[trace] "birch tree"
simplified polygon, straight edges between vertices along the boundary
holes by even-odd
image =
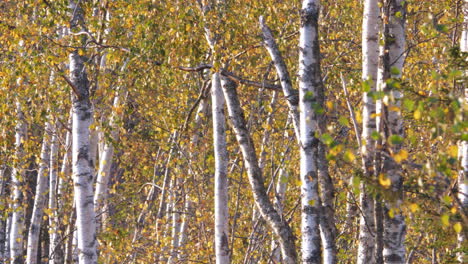
[[[212,77],[212,86],[211,90],[212,96],[212,104],[213,130],[215,161],[215,233],[216,259],[217,263],[230,263],[228,241],[228,219],[229,215],[228,210],[228,193],[227,170],[228,156],[226,144],[226,136],[225,131],[226,129],[224,111],[224,99],[221,87],[221,83],[219,73],[214,73]]]
[[[389,0],[383,2],[383,41],[384,45],[380,47],[380,60],[378,82],[378,89],[385,93],[385,97],[378,101],[377,112],[381,117],[378,121],[377,126],[382,136],[384,149],[381,155],[380,169],[379,178],[390,180],[390,189],[393,197],[386,197],[384,208],[383,259],[384,263],[405,263],[405,243],[406,226],[404,217],[401,212],[401,208],[403,196],[403,182],[401,165],[396,162],[393,156],[404,150],[401,145],[404,135],[403,121],[401,115],[401,102],[403,95],[401,91],[397,89],[397,84],[400,80],[405,58],[405,20],[406,16],[405,5],[405,1],[397,0]]]
[[[468,141],[464,140],[459,143],[459,156],[461,168],[459,172],[458,179],[458,198],[460,201],[463,210],[468,211]],[[460,51],[463,52],[468,53],[468,1],[464,0],[462,4],[462,12],[464,15],[464,19],[460,41]],[[458,245],[459,249],[463,250],[463,246],[466,245],[466,231],[458,233]],[[465,109],[468,104],[468,87],[465,85],[461,100],[462,109]],[[466,253],[462,251],[458,253],[457,259],[461,263],[466,263]],[[467,74],[465,68],[465,77]]]
[[[12,208],[13,210],[11,224],[11,229],[9,237],[11,264],[22,263],[24,260],[23,246],[24,216],[24,211],[22,203],[23,201],[23,186],[25,173],[23,168],[24,162],[23,158],[24,156],[24,152],[23,145],[26,140],[27,127],[24,115],[22,111],[21,104],[17,100],[16,105],[16,109],[17,121],[15,131],[15,152],[16,162],[12,172],[12,188],[13,204]]]
[[[364,3],[364,8],[362,32],[362,80],[366,89],[363,94],[363,104],[362,147],[361,151],[363,158],[364,179],[367,181],[371,180],[374,176],[373,170],[374,166],[374,141],[371,135],[376,131],[375,114],[375,102],[371,95],[376,91],[377,75],[379,52],[378,38],[379,30],[379,9],[377,0],[366,0]],[[360,196],[360,201],[361,209],[359,229],[359,242],[357,264],[375,263],[375,244],[374,201],[367,188],[365,182],[362,182],[360,187],[361,191]]]
[[[304,0],[302,3],[301,18],[301,26],[299,32],[299,83],[300,129],[301,133],[300,158],[301,198],[301,227],[302,243],[301,247],[303,263],[320,263],[319,208],[321,203],[318,191],[318,183],[317,164],[319,140],[315,134],[319,133],[318,112],[320,103],[317,99],[320,85],[322,85],[321,80],[319,55],[318,29],[319,1],[315,0]]]
[[[70,79],[73,86],[72,103],[73,111],[72,120],[72,168],[77,216],[76,222],[78,238],[78,251],[80,264],[92,264],[97,263],[96,238],[96,224],[93,200],[93,170],[90,161],[90,132],[89,128],[92,121],[92,108],[89,96],[89,84],[84,63],[84,58],[75,51],[69,55]],[[70,7],[72,15],[70,23],[70,30],[73,31],[79,26],[83,27],[84,23],[84,14],[79,4],[70,0]]]
[[[37,177],[37,181],[34,204],[28,236],[27,249],[27,253],[26,264],[33,264],[38,263],[38,256],[39,238],[43,218],[44,210],[47,200],[48,183],[49,177],[48,178],[50,159],[50,155],[51,125],[48,120],[45,125],[45,129],[40,157],[39,169]]]
[[[57,203],[58,200],[57,191],[59,187],[58,184],[58,152],[59,148],[58,139],[57,128],[57,124],[55,121],[55,125],[51,127],[50,157],[49,170],[49,193],[48,207],[50,210],[51,215],[49,217],[50,238],[49,241],[49,255],[51,256],[49,259],[49,264],[59,263],[63,262],[63,256],[60,243],[60,237],[59,230],[60,226],[59,217],[59,213]]]
[[[260,169],[257,156],[253,142],[247,130],[243,112],[241,108],[236,89],[236,85],[231,79],[222,78],[222,87],[228,110],[229,116],[235,135],[240,147],[253,193],[255,203],[262,216],[273,231],[278,237],[281,247],[284,263],[297,263],[297,255],[295,245],[295,238],[290,227],[274,208],[267,195],[262,174],[262,170]]]

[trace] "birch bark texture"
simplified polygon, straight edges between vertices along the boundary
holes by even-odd
[[[42,222],[44,210],[47,201],[48,181],[48,172],[50,160],[50,142],[51,138],[50,135],[51,127],[50,122],[46,122],[41,151],[39,169],[37,177],[37,182],[34,201],[33,210],[31,218],[31,223],[29,229],[27,247],[27,253],[26,264],[36,264],[38,260],[38,254],[39,238]]]
[[[24,259],[23,239],[24,223],[25,219],[23,206],[22,204],[24,195],[23,194],[24,177],[25,175],[23,165],[24,167],[24,149],[23,144],[26,140],[27,132],[27,126],[20,102],[16,101],[16,107],[17,123],[15,129],[15,151],[16,161],[11,175],[13,205],[12,207],[13,211],[11,221],[10,233],[9,238],[10,256],[12,264],[23,263]]]
[[[386,197],[384,204],[383,261],[387,264],[405,263],[405,245],[406,225],[404,217],[401,212],[401,207],[403,196],[403,185],[402,168],[391,156],[401,151],[402,147],[400,143],[391,142],[391,138],[404,138],[404,131],[403,122],[400,109],[403,96],[402,92],[395,87],[394,83],[400,81],[402,74],[403,66],[405,58],[405,47],[406,43],[405,34],[405,22],[406,16],[405,1],[401,0],[386,0],[383,4],[383,30],[384,44],[380,50],[381,61],[379,66],[378,89],[384,91],[385,95],[384,99],[379,101],[376,112],[382,116],[378,124],[383,140],[384,150],[383,148],[381,175],[378,177],[385,177],[389,179],[391,183],[390,190],[393,197]]]
[[[77,217],[76,221],[78,244],[78,256],[80,264],[97,264],[96,237],[96,224],[93,200],[93,165],[90,160],[90,127],[93,117],[89,91],[89,83],[84,63],[83,57],[79,55],[76,50],[69,55],[70,79],[75,89],[72,99],[72,106],[73,110],[72,119],[72,169]],[[83,11],[78,4],[70,0],[70,5],[72,17],[70,23],[70,30],[72,31],[80,25],[83,27],[84,23]]]
[[[63,257],[62,250],[60,243],[59,230],[59,224],[60,224],[58,215],[59,215],[57,203],[58,199],[57,195],[58,185],[58,153],[59,147],[58,142],[57,127],[57,123],[55,123],[55,126],[51,127],[51,134],[49,169],[49,193],[48,208],[50,209],[49,224],[50,233],[49,246],[49,264],[59,264],[63,262],[62,255]]]
[[[222,264],[225,263],[230,263],[228,239],[228,222],[229,218],[228,207],[228,191],[227,170],[228,156],[226,142],[226,126],[224,110],[225,102],[221,86],[221,82],[219,73],[213,73],[212,78],[212,85],[211,89],[212,105],[213,129],[215,164],[215,241],[216,263]]]
[[[369,95],[376,90],[377,74],[379,55],[379,46],[378,42],[379,32],[379,19],[380,11],[378,5],[378,0],[364,0],[364,9],[362,31],[362,79],[368,90],[363,93],[362,143],[362,147],[364,179],[370,182],[374,175],[374,161],[375,152],[374,147],[375,143],[371,135],[376,131],[376,124],[375,117],[376,107],[374,99]],[[360,198],[361,212],[359,222],[359,236],[358,255],[357,264],[375,263],[375,242],[374,199],[369,193],[365,183],[361,180],[360,189]]]
[[[317,164],[319,140],[315,137],[319,129],[318,122],[318,116],[317,109],[319,105],[317,98],[319,86],[321,82],[319,59],[318,28],[319,4],[319,0],[304,0],[302,3],[299,45],[299,85],[300,127],[300,168],[301,190],[301,225],[302,243],[301,247],[303,263],[320,263],[321,250],[320,245],[319,222],[319,213],[321,202],[318,193],[318,181]]]
[[[264,183],[262,172],[259,166],[258,160],[253,142],[249,134],[247,129],[243,111],[241,108],[236,89],[236,83],[229,79],[222,77],[221,82],[230,120],[237,140],[239,144],[247,171],[249,182],[251,186],[255,203],[263,218],[278,237],[283,257],[283,262],[289,264],[297,263],[297,255],[295,245],[295,238],[290,227],[283,217],[277,212],[268,197]]]
[[[459,199],[463,209],[466,211],[468,210],[468,141],[464,140],[459,143],[459,149],[460,169],[458,177],[458,199]],[[465,0],[462,7],[463,12],[464,16],[463,29],[461,34],[460,43],[460,52],[468,52],[468,0]],[[463,87],[463,93],[460,99],[463,108],[461,109],[466,109],[468,105],[468,87]],[[465,244],[466,246],[466,230],[459,233],[457,238],[458,242],[458,246],[461,250]],[[467,263],[466,254],[462,251],[457,254],[457,258],[460,263]],[[468,73],[465,68],[465,77]]]
[[[229,221],[228,204],[228,190],[227,171],[228,155],[227,151],[225,130],[226,130],[224,110],[225,101],[222,93],[220,75],[218,71],[212,74],[211,92],[212,104],[213,126],[213,133],[215,161],[215,241],[215,245],[216,263],[221,264],[230,263],[228,236],[228,225]],[[205,26],[205,37],[216,60],[221,54],[217,54],[217,45],[220,38],[219,34],[210,30],[209,26]],[[217,0],[202,6],[203,15],[206,22],[206,16],[208,12],[218,9],[222,10],[225,4],[225,0]],[[217,17],[216,26],[220,26],[221,17]]]

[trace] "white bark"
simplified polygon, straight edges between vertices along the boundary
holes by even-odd
[[[468,141],[459,142],[459,154],[460,164],[461,170],[459,171],[458,182],[458,198],[464,210],[468,210]],[[465,0],[462,7],[464,18],[463,28],[460,40],[460,52],[468,52],[468,0]],[[458,247],[461,249],[466,242],[466,231],[463,231],[458,234]],[[464,87],[464,96],[463,94],[461,100],[462,109],[465,109],[468,104],[468,87]],[[466,255],[463,251],[457,254],[457,258],[460,263],[467,263]],[[465,68],[465,76],[468,75],[468,70],[467,72]]]
[[[67,130],[65,138],[65,151],[63,157],[60,173],[58,176],[58,181],[57,196],[59,197],[57,201],[59,211],[61,214],[64,204],[64,193],[66,190],[67,184],[67,180],[71,174],[71,162],[72,156],[71,158],[72,137],[71,133],[72,125],[72,121],[73,109],[70,109],[70,113],[69,120],[67,123]]]
[[[119,110],[122,104],[122,100],[126,97],[126,89],[120,89],[116,94],[114,98],[113,106],[113,110],[111,114],[109,125],[111,129],[111,138],[114,142],[105,141],[104,144],[103,150],[100,154],[99,168],[98,173],[96,185],[96,190],[94,198],[95,210],[96,214],[102,215],[105,205],[107,198],[110,173],[113,158],[115,141],[118,139],[119,129],[117,126],[116,122],[120,117],[117,111]],[[97,222],[99,227],[102,223],[101,217],[98,217]]]
[[[318,117],[314,106],[318,106],[317,97],[318,91],[321,80],[319,65],[318,27],[319,1],[315,0],[304,0],[302,3],[299,48],[299,94],[301,143],[300,150],[301,205],[302,210],[301,219],[301,227],[302,243],[301,247],[303,263],[320,263],[319,209],[321,203],[318,193],[318,178],[316,162],[317,162],[319,140],[314,136],[318,129]]]
[[[51,127],[50,122],[46,122],[44,135],[40,157],[39,170],[38,170],[36,190],[32,215],[31,218],[31,223],[29,229],[27,247],[27,253],[26,264],[33,264],[37,263],[38,257],[39,238],[43,215],[47,200],[48,182],[48,170],[50,162],[50,137]]]
[[[401,78],[402,71],[405,58],[405,20],[406,14],[403,0],[384,0],[383,20],[388,22],[383,24],[384,46],[380,46],[380,53],[381,61],[378,74],[378,89],[385,92],[385,96],[383,100],[378,100],[377,113],[382,117],[377,120],[377,126],[385,143],[388,139],[393,134],[404,138],[404,131],[400,108],[403,94],[398,90],[385,82],[390,78],[397,79]],[[397,163],[391,157],[390,153],[397,153],[401,150],[401,145],[395,145],[388,149],[385,149],[381,159],[382,172],[391,182],[391,191],[394,195],[395,199],[391,201],[387,199],[384,203],[383,262],[388,264],[405,263],[405,244],[406,224],[400,210],[403,197],[403,182],[401,166]],[[394,218],[389,215],[389,210],[394,210]],[[398,73],[394,72],[398,69]]]
[[[70,66],[71,80],[78,89],[79,96],[75,95],[73,97],[72,157],[72,168],[74,183],[74,188],[77,216],[76,224],[78,232],[78,242],[79,260],[80,264],[97,263],[96,240],[96,231],[95,216],[93,202],[93,188],[92,184],[93,176],[93,170],[90,163],[89,154],[90,145],[89,138],[89,129],[92,119],[91,105],[89,99],[89,92],[88,81],[81,56],[77,52],[70,54]]]
[[[171,190],[172,194],[171,196],[172,200],[171,202],[172,206],[172,233],[172,243],[171,241],[172,250],[171,255],[168,261],[169,264],[176,263],[177,259],[179,244],[179,240],[181,227],[180,218],[180,205],[179,207],[180,201],[177,200],[181,197],[180,187],[179,185],[180,181],[178,178],[174,178],[173,181]]]
[[[298,91],[292,88],[292,84],[290,76],[285,63],[282,57],[278,47],[274,38],[271,31],[265,23],[263,17],[260,17],[260,27],[262,31],[265,45],[275,66],[277,74],[280,79],[283,92],[285,97],[286,97],[290,113],[289,114],[292,120],[295,132],[296,137],[299,142],[300,135],[299,126],[300,126],[299,122],[298,99]]]
[[[213,134],[214,142],[215,168],[215,243],[216,263],[221,264],[230,263],[228,240],[228,220],[229,216],[228,209],[228,191],[227,170],[228,156],[226,142],[226,128],[224,110],[225,102],[221,87],[221,83],[219,73],[213,73],[211,90],[212,98]]]
[[[267,195],[261,170],[259,166],[257,157],[252,139],[247,130],[243,112],[240,105],[236,90],[236,84],[227,78],[222,78],[222,87],[227,106],[229,117],[243,156],[249,180],[253,193],[254,201],[262,216],[275,234],[277,235],[280,242],[284,263],[297,263],[297,255],[294,241],[295,239],[291,229],[282,217],[274,208]]]
[[[90,126],[93,118],[92,107],[90,100],[89,88],[89,84],[83,59],[76,50],[69,55],[70,79],[74,87],[74,92],[72,96],[72,106],[73,110],[72,121],[72,170],[74,185],[74,190],[77,216],[76,221],[78,245],[78,256],[80,264],[97,264],[97,253],[96,226],[93,199],[93,175],[94,171],[90,159]],[[79,4],[71,0],[70,3],[70,12],[72,15],[70,23],[70,30],[72,31],[80,25],[84,25],[84,13]]]
[[[19,102],[16,103],[17,117],[17,121],[15,137],[15,149],[16,147],[15,155],[17,159],[17,162],[13,168],[12,175],[12,189],[13,203],[12,208],[13,210],[11,224],[11,230],[9,239],[10,245],[10,256],[12,264],[23,262],[24,253],[23,246],[24,217],[23,198],[23,186],[25,173],[23,168],[22,168],[24,161],[22,160],[24,156],[23,144],[26,139],[27,128],[21,106]]]
[[[370,89],[363,93],[363,116],[362,147],[361,151],[364,163],[363,165],[364,173],[367,179],[375,176],[373,171],[374,145],[375,143],[371,136],[376,129],[375,116],[375,103],[372,97],[368,94],[376,91],[377,74],[379,54],[378,36],[379,32],[379,13],[378,0],[364,0],[364,9],[362,31],[362,80],[368,84]],[[361,211],[359,223],[359,238],[358,255],[357,264],[375,263],[375,236],[374,231],[375,227],[374,218],[374,199],[368,192],[366,185],[362,182],[360,187],[361,191],[360,196],[360,201]]]
[[[6,222],[5,233],[6,231],[4,245],[5,245],[4,254],[4,263],[7,263],[7,260],[10,259],[10,241],[11,233],[12,219],[12,215],[13,214],[9,213],[6,219]]]
[[[55,125],[52,129],[52,134],[50,150],[49,183],[49,196],[48,207],[51,211],[51,215],[49,217],[49,228],[50,232],[49,247],[49,255],[51,256],[49,259],[49,264],[59,264],[63,262],[62,258],[63,254],[61,254],[61,248],[59,244],[59,227],[58,208],[57,203],[58,199],[57,195],[58,183],[57,178],[58,180],[58,150],[59,146],[58,143],[57,126]]]
[[[0,213],[0,263],[4,263],[6,258],[5,259],[6,251],[6,241],[7,233],[10,231],[5,228],[7,227],[7,223],[8,215],[7,216],[4,212]],[[4,208],[6,208],[6,197],[7,173],[7,167],[3,165],[0,165],[0,205]]]

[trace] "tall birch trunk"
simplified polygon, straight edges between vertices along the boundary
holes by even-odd
[[[107,198],[110,173],[114,152],[114,147],[112,142],[105,141],[104,145],[103,150],[100,154],[99,168],[98,173],[96,185],[96,190],[94,198],[95,210],[96,214],[102,215],[105,209],[105,205]],[[113,110],[111,114],[109,125],[111,129],[111,137],[114,142],[118,139],[119,129],[116,124],[117,119],[119,118],[119,114],[117,112],[120,108],[122,104],[122,100],[126,97],[126,89],[120,89],[117,93],[114,98],[113,106]],[[102,225],[102,221],[101,217],[97,217],[97,226]]]
[[[378,80],[378,89],[385,92],[385,96],[384,100],[379,100],[377,108],[377,114],[381,116],[377,126],[381,133],[383,140],[384,152],[382,156],[381,171],[382,177],[386,177],[391,181],[391,185],[390,189],[393,197],[385,199],[383,208],[384,212],[383,227],[384,225],[383,240],[384,245],[383,254],[383,262],[387,264],[405,263],[405,245],[404,245],[406,230],[406,226],[404,217],[401,213],[401,207],[403,196],[403,182],[401,166],[392,158],[392,154],[398,153],[402,148],[400,144],[390,144],[388,141],[391,136],[395,136],[404,137],[404,131],[400,108],[403,94],[386,81],[391,78],[396,80],[400,79],[405,57],[405,18],[406,16],[404,0],[386,0],[383,4],[383,24],[383,29],[384,45],[380,50],[380,57],[381,57]]]
[[[275,210],[273,205],[269,199],[265,187],[261,169],[260,169],[255,149],[251,138],[246,127],[246,123],[243,112],[241,108],[236,89],[236,84],[232,81],[222,77],[222,86],[224,95],[227,105],[229,115],[236,138],[239,144],[247,171],[249,180],[253,193],[254,200],[263,218],[278,237],[281,247],[284,263],[297,263],[297,256],[295,244],[295,238],[290,227],[280,214]]]
[[[89,129],[92,119],[92,110],[89,98],[89,86],[83,61],[80,55],[76,51],[70,55],[70,70],[72,83],[77,87],[79,94],[73,96],[72,100],[73,104],[72,152],[72,168],[74,183],[74,188],[77,216],[78,247],[80,264],[97,263],[96,240],[96,229],[95,216],[93,202],[93,171],[90,163],[89,154],[90,143],[89,140]]]
[[[38,263],[38,258],[39,238],[42,222],[44,210],[47,201],[48,181],[48,170],[50,162],[50,144],[51,136],[50,138],[51,127],[50,122],[46,122],[43,142],[40,157],[39,171],[37,177],[36,193],[35,194],[33,211],[31,219],[31,223],[29,229],[27,247],[27,253],[26,264],[34,264]]]
[[[9,231],[7,228],[8,215],[4,212],[3,212],[1,213],[0,214],[0,263],[4,263],[6,260],[6,242],[7,234]],[[8,208],[6,207],[7,199],[6,201],[7,193],[7,172],[8,168],[4,165],[0,165],[0,206],[4,208]]]
[[[319,57],[318,28],[319,4],[319,0],[305,0],[302,2],[300,35],[299,44],[299,84],[300,128],[301,133],[300,154],[301,201],[302,214],[301,215],[301,224],[302,244],[301,246],[303,263],[320,263],[320,255],[321,253],[319,227],[319,213],[321,201],[318,192],[318,181],[317,164],[319,140],[315,136],[319,129],[317,109],[321,103],[317,100],[321,79]]]
[[[363,116],[362,145],[361,151],[363,158],[364,179],[370,181],[374,176],[374,146],[375,142],[372,138],[372,133],[376,131],[375,114],[375,102],[369,93],[376,91],[377,74],[379,54],[378,36],[379,32],[379,13],[378,0],[365,0],[364,4],[364,8],[362,32],[362,78],[363,82],[367,83],[366,87],[369,87],[369,91],[365,91],[363,95]],[[360,189],[360,201],[361,211],[359,223],[359,238],[358,255],[357,264],[375,263],[375,233],[374,210],[374,199],[369,193],[365,183],[361,180]]]
[[[336,263],[336,244],[335,240],[337,235],[337,231],[334,222],[334,208],[333,204],[334,196],[334,189],[332,181],[328,171],[328,162],[326,159],[326,152],[324,144],[320,144],[317,151],[317,169],[322,201],[320,211],[321,211],[319,221],[321,238],[324,245],[323,261],[326,263]],[[298,91],[293,89],[289,73],[276,43],[270,29],[266,26],[262,17],[260,17],[260,27],[262,31],[265,45],[274,63],[278,75],[280,79],[283,92],[287,100],[290,115],[295,130],[296,138],[301,146],[300,129],[300,118],[298,109],[299,103]],[[325,97],[320,74],[313,77],[318,79],[317,95],[318,103],[313,107],[323,107]],[[326,123],[325,118],[322,116],[317,119],[317,124],[324,128]],[[320,71],[320,64],[318,59],[317,68]],[[317,52],[319,52],[318,41],[316,46]]]
[[[223,95],[219,73],[213,73],[211,90],[212,100],[213,131],[215,163],[215,243],[216,263],[221,264],[230,263],[228,240],[228,219],[229,215],[228,210],[228,193],[227,170],[228,156],[226,142],[226,128],[224,110],[225,101]]]
[[[90,146],[89,139],[89,126],[91,125],[92,115],[91,103],[89,99],[89,86],[83,61],[80,55],[76,51],[70,55],[70,65],[71,81],[78,89],[79,94],[72,97],[73,104],[72,153],[72,164],[76,209],[76,224],[78,231],[78,242],[79,260],[80,264],[97,263],[96,242],[96,223],[93,204],[93,172],[89,158],[89,150]]]
[[[16,102],[17,120],[15,138],[15,147],[16,149],[15,154],[17,161],[12,172],[12,190],[13,204],[12,208],[13,210],[11,224],[10,238],[9,236],[11,264],[23,263],[24,259],[23,239],[24,222],[23,195],[24,176],[25,176],[23,165],[24,165],[24,155],[23,144],[26,140],[27,127],[20,103]]]
[[[58,180],[58,150],[59,146],[58,143],[57,126],[55,125],[52,129],[51,134],[52,132],[50,151],[49,179],[49,196],[48,207],[51,211],[51,215],[49,217],[50,238],[49,247],[49,255],[51,256],[49,259],[49,264],[59,264],[63,262],[63,254],[61,250],[59,233],[59,215],[57,203],[58,199],[57,195],[58,183],[57,178]]]
[[[79,55],[76,50],[69,55],[70,79],[74,87],[74,92],[72,96],[72,106],[73,110],[72,121],[72,170],[74,185],[74,189],[76,208],[76,219],[78,251],[79,264],[97,264],[97,255],[96,224],[93,200],[93,165],[90,160],[90,127],[93,117],[92,108],[89,91],[89,83],[84,63],[83,57]],[[84,27],[84,13],[80,6],[73,1],[70,1],[70,11],[72,15],[70,23],[71,32],[79,26]]]
[[[459,154],[460,164],[461,170],[459,171],[458,182],[458,199],[459,199],[463,209],[466,211],[468,210],[468,141],[464,140],[459,143]],[[464,15],[464,19],[463,28],[460,41],[460,48],[461,52],[468,52],[468,0],[465,0],[462,8]],[[461,231],[458,235],[457,239],[459,248],[463,248],[464,244],[466,247],[466,231]],[[464,87],[464,95],[462,95],[461,101],[462,109],[466,109],[468,102],[468,87]],[[467,263],[466,255],[464,252],[460,252],[457,254],[457,258],[460,263]],[[468,70],[467,72],[465,68],[465,76],[468,75]]]

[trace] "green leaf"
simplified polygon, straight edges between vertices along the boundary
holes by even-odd
[[[404,99],[403,104],[405,108],[409,111],[413,111],[415,107],[415,102],[412,100],[408,99]]]
[[[380,135],[379,132],[375,131],[373,131],[371,135],[371,138],[376,141],[376,140],[380,139]]]
[[[397,67],[393,66],[392,66],[390,70],[390,73],[393,75],[399,75],[400,73],[400,71]]]
[[[339,124],[343,126],[347,126],[349,125],[349,121],[348,118],[347,118],[344,116],[340,116],[338,120]]]
[[[322,134],[321,137],[322,142],[326,144],[327,145],[331,145],[334,141],[333,139],[329,134],[325,133],[326,134]]]
[[[389,138],[390,143],[394,145],[398,145],[402,143],[403,143],[403,138],[401,136],[397,135],[391,135]]]
[[[314,95],[313,92],[309,91],[308,91],[304,94],[303,99],[305,101],[310,101],[314,99]]]

